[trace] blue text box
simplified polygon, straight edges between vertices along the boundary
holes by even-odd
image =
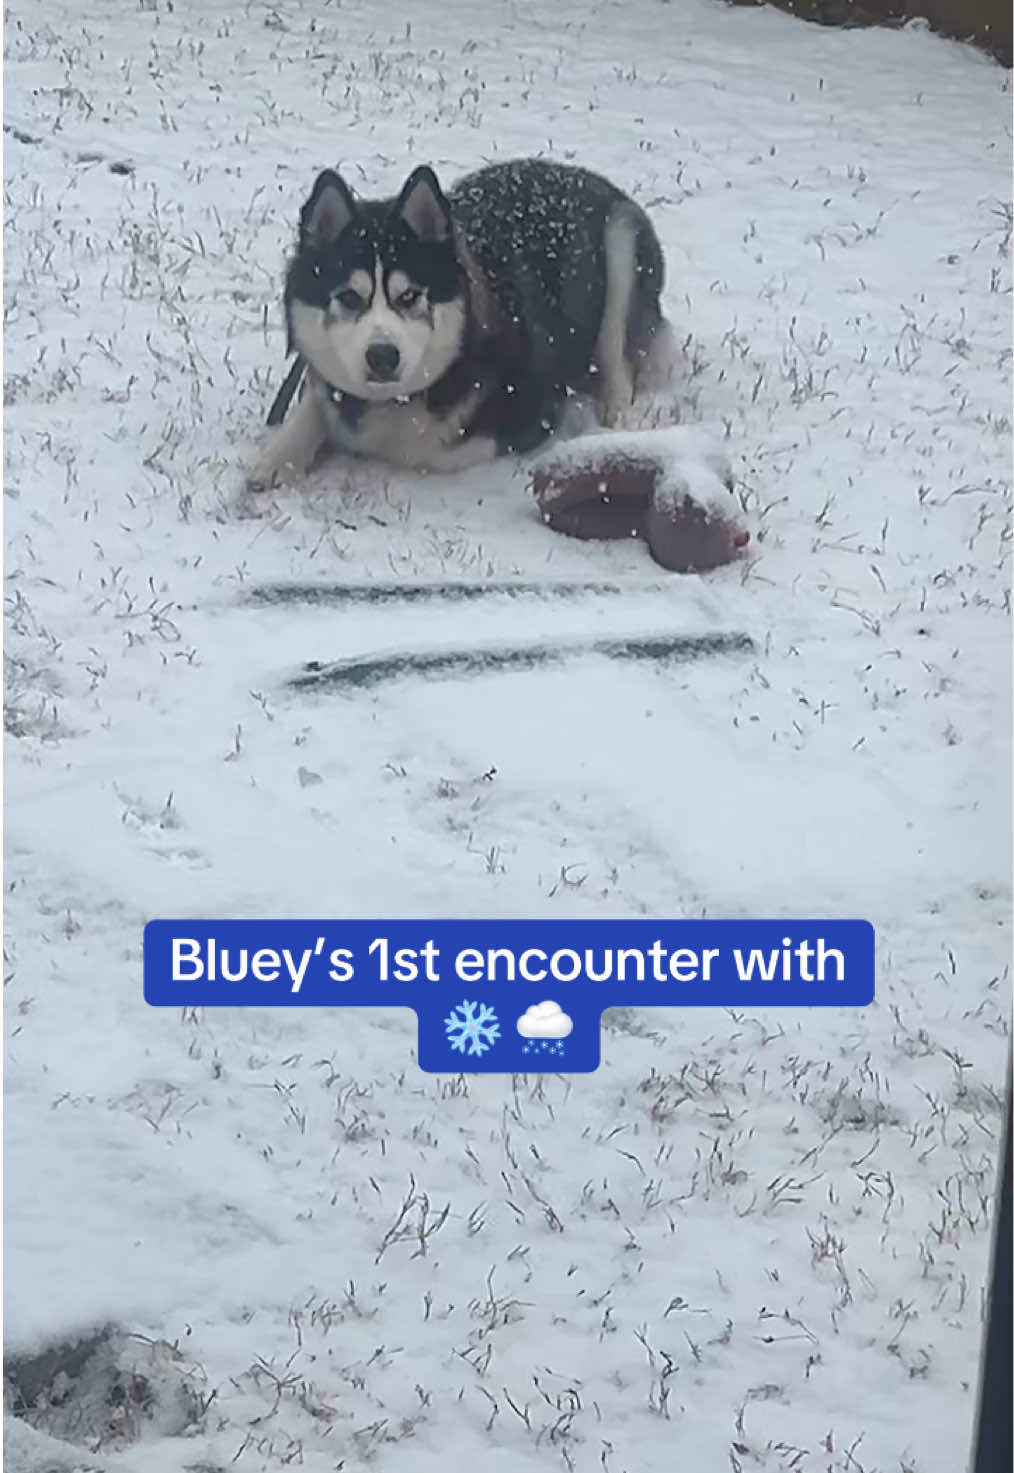
[[[144,933],[144,997],[153,1006],[225,1006],[410,1007],[419,1017],[419,1066],[430,1072],[588,1072],[599,1064],[601,1011],[615,1006],[864,1007],[874,999],[875,939],[872,924],[861,920],[648,920],[152,920]]]

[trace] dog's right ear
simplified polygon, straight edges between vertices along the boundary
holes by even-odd
[[[325,170],[317,178],[312,193],[302,209],[300,219],[300,248],[318,249],[332,245],[354,219],[358,212],[355,199],[348,187],[334,170]]]

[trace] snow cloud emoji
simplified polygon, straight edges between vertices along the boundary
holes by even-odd
[[[569,1036],[573,1028],[573,1022],[555,1001],[548,1000],[529,1007],[517,1022],[517,1031],[523,1038],[532,1039],[560,1040]]]

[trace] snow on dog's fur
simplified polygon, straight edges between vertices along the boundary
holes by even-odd
[[[416,168],[395,200],[360,200],[331,169],[320,174],[301,214],[298,247],[288,267],[285,302],[290,351],[300,355],[284,391],[290,394],[304,364],[302,394],[288,421],[281,424],[250,474],[250,486],[260,490],[282,475],[304,471],[325,444],[404,467],[456,470],[535,448],[557,429],[573,394],[589,395],[602,425],[613,425],[630,405],[664,327],[659,301],[665,271],[661,248],[646,213],[609,181],[584,169],[534,159],[489,166],[459,182],[446,196],[430,167]]]

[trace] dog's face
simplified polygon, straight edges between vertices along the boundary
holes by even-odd
[[[379,401],[409,396],[437,382],[460,354],[467,312],[464,278],[457,259],[448,204],[431,169],[416,168],[394,203],[357,201],[336,172],[322,172],[301,212],[299,250],[291,266],[286,287],[286,304],[291,350],[297,349],[331,386],[362,400]]]

